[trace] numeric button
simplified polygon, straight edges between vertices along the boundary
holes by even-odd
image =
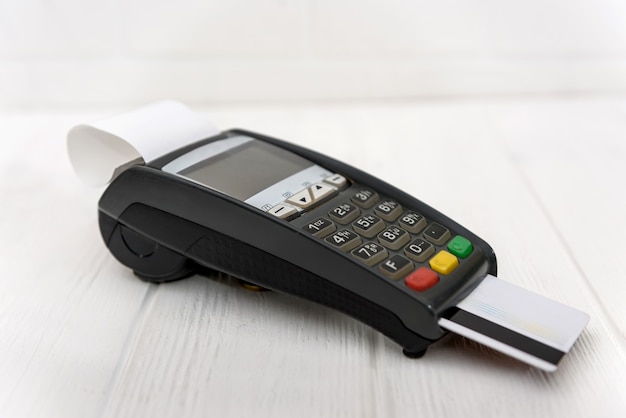
[[[380,232],[385,228],[384,222],[379,218],[375,216],[371,215],[365,215],[356,220],[352,225],[355,231],[364,237],[371,238]]]
[[[399,225],[404,229],[409,232],[416,234],[423,230],[427,224],[426,220],[423,216],[411,211],[409,211],[402,216],[399,221]]]
[[[418,262],[423,262],[431,256],[436,251],[433,245],[421,239],[416,239],[404,249],[404,253],[410,258]]]
[[[442,226],[436,223],[431,223],[426,229],[423,234],[426,239],[432,243],[436,245],[442,245],[450,239],[451,235],[449,230]]]
[[[374,204],[378,201],[379,197],[377,193],[369,189],[361,189],[351,197],[352,202],[361,207],[365,209],[371,208]]]
[[[378,239],[381,244],[388,248],[393,250],[397,250],[409,242],[410,238],[408,233],[402,229],[396,226],[391,226],[385,230],[385,231],[378,235]]]
[[[368,242],[352,251],[352,255],[354,256],[367,265],[372,266],[385,259],[388,254],[387,250],[383,247],[377,244],[372,242]]]
[[[336,222],[340,224],[345,225],[349,223],[355,219],[360,215],[360,210],[355,206],[349,203],[343,203],[332,210],[329,214],[330,218]]]
[[[360,245],[362,241],[358,235],[351,231],[345,229],[336,232],[325,239],[325,241],[332,245],[336,248],[342,251],[346,252],[351,250],[355,248]]]
[[[319,238],[322,238],[335,231],[336,227],[334,223],[329,220],[325,218],[318,218],[313,221],[302,227],[302,229]]]
[[[376,206],[374,210],[376,214],[386,221],[391,222],[395,221],[400,215],[402,211],[402,208],[397,202],[389,200],[385,200],[380,203]]]

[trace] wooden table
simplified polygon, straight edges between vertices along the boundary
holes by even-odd
[[[102,117],[130,106],[85,110],[0,112],[0,197],[0,417],[304,417],[308,416],[397,417],[622,417],[626,411],[626,97],[527,98],[498,99],[215,106],[195,109],[211,117],[220,128],[240,127],[282,138],[319,150],[364,169],[422,199],[468,227],[492,245],[498,256],[500,277],[588,312],[593,319],[556,374],[544,373],[457,336],[442,338],[421,360],[405,359],[399,346],[363,324],[329,309],[273,292],[250,292],[226,277],[198,277],[163,285],[144,284],[109,255],[98,234],[96,204],[102,189],[88,189],[75,178],[65,154],[65,133],[72,125]]]

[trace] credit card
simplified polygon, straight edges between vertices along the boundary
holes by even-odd
[[[560,360],[569,352],[590,319],[588,314],[492,276],[488,275],[470,295],[457,305],[458,309],[448,317],[439,319],[439,325],[443,328],[473,340],[536,367],[549,372],[555,371]]]

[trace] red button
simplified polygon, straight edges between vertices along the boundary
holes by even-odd
[[[439,280],[439,276],[433,271],[425,267],[421,267],[406,277],[405,282],[408,287],[414,290],[419,291],[423,291],[428,289],[436,284]]]

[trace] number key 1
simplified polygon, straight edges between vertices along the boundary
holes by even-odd
[[[313,221],[309,223],[302,227],[302,229],[319,238],[322,238],[336,230],[335,224],[329,220],[325,218],[318,218]]]

